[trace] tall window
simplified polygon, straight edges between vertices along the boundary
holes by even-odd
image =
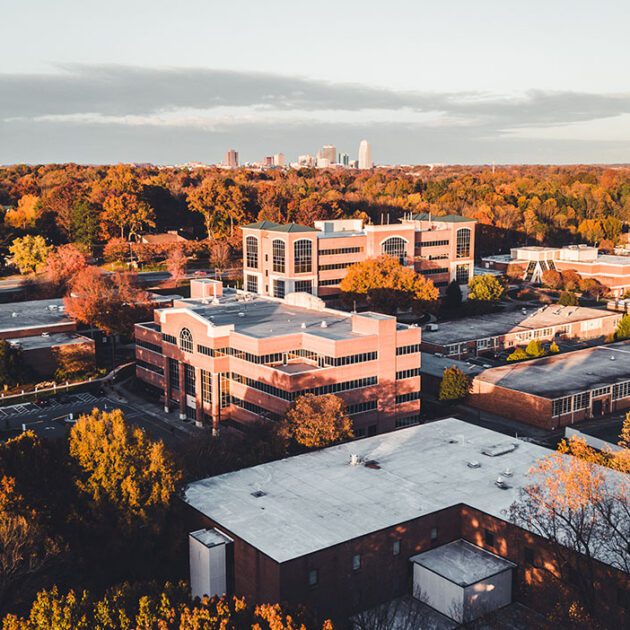
[[[203,402],[211,404],[212,402],[212,377],[211,373],[205,370],[201,370],[202,382],[202,398]]]
[[[296,281],[294,287],[294,291],[299,292],[312,293],[312,282],[309,280],[305,281]]]
[[[246,263],[247,267],[252,268],[258,268],[258,239],[253,236],[248,236],[246,239]]]
[[[194,367],[188,364],[184,364],[184,376],[185,392],[187,395],[194,396],[196,393],[196,378],[195,371]]]
[[[286,249],[285,242],[281,240],[274,240],[272,243],[272,251],[273,271],[280,273],[285,273],[285,269]]]
[[[312,270],[312,244],[310,240],[301,239],[295,242],[294,245],[294,269],[295,273],[310,273]]]
[[[391,237],[381,242],[381,249],[382,253],[397,258],[401,264],[404,264],[406,260],[406,241],[399,237]]]
[[[251,293],[258,293],[258,277],[253,275],[246,275],[246,290]]]
[[[457,283],[461,285],[463,284],[467,284],[469,280],[469,265],[458,265],[456,268],[456,279]]]
[[[470,258],[470,250],[471,232],[470,228],[461,228],[457,230],[456,237],[456,254],[457,258]]]
[[[179,364],[177,360],[168,357],[168,364],[169,378],[170,386],[172,390],[179,390]]]
[[[189,329],[184,328],[180,331],[179,340],[179,344],[181,349],[185,352],[192,353],[193,351],[193,340],[192,335]]]
[[[273,280],[273,291],[274,297],[279,298],[285,298],[285,280]]]

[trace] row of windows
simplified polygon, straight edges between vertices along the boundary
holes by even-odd
[[[370,411],[377,409],[377,400],[372,400],[347,406],[346,411],[347,415],[353,415]]]
[[[176,340],[175,336],[166,333],[162,333],[162,338],[164,342],[175,345],[177,344],[177,340]]]
[[[253,275],[246,275],[246,290],[250,293],[258,293],[258,277]]]
[[[400,380],[420,376],[420,367],[413,368],[404,370],[396,372],[396,380]]]
[[[419,414],[415,414],[417,415],[408,416],[400,418],[396,418],[395,423],[395,428],[401,428],[416,425],[421,423],[421,418]]]
[[[346,269],[356,263],[353,262],[342,262],[344,263],[339,263],[320,265],[319,268],[320,271],[336,270],[341,269]]]
[[[410,392],[396,396],[395,403],[399,404],[411,401],[419,400],[421,397],[421,391],[414,391]]]
[[[420,272],[422,275],[427,276],[440,274],[444,274],[449,272],[449,268],[433,268],[431,269],[421,269]]]
[[[427,247],[449,246],[449,240],[436,240],[434,241],[429,241],[418,243],[416,243],[416,249],[421,249]]]
[[[154,365],[138,359],[136,363],[138,366],[155,373],[160,375],[164,375],[164,370],[162,367]]]
[[[420,344],[412,344],[414,345],[401,346],[396,348],[396,355],[401,356],[399,355],[404,355],[418,353],[420,352]]]
[[[435,288],[440,288],[448,286],[449,282],[447,281],[442,281],[436,282],[434,281],[433,283]]]
[[[628,397],[630,397],[630,381],[625,381],[625,382],[613,385],[613,400],[616,400]]]
[[[321,286],[334,286],[339,284],[342,280],[343,279],[330,279],[326,280],[323,280],[319,282],[320,287]]]
[[[263,355],[258,355],[234,348],[228,347],[214,349],[198,344],[197,351],[202,354],[212,357],[231,356],[256,364],[268,365],[280,363],[288,363],[289,359],[304,358],[317,362],[319,367],[335,367],[377,360],[378,356],[378,351],[338,357],[331,357],[323,355],[304,349],[298,349],[289,351],[282,353],[275,353]]]
[[[259,416],[275,421],[280,420],[281,416],[266,409],[260,406],[247,401],[245,401],[234,396],[229,397],[232,404],[248,411]]]
[[[595,389],[589,392],[584,392],[570,396],[563,397],[552,401],[552,416],[558,416],[570,413],[576,411],[590,408],[591,399],[612,394],[612,400],[618,400],[624,398],[630,397],[630,381],[624,381],[624,382],[613,385],[611,390],[611,386],[607,386]]]
[[[331,255],[337,255],[357,253],[363,253],[363,247],[347,247],[346,248],[342,248],[321,250],[319,253],[320,256]]]
[[[158,354],[162,354],[162,350],[161,346],[156,344],[139,339],[136,340],[136,345],[145,349],[149,350]]]
[[[341,382],[303,390],[292,392],[285,391],[267,383],[261,382],[239,374],[232,371],[231,378],[234,382],[243,384],[273,396],[289,401],[293,401],[305,394],[313,394],[317,396],[321,395],[337,393],[350,390],[364,388],[377,384],[377,377],[367,377],[350,381]]]

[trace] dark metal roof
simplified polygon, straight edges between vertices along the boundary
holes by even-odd
[[[298,232],[316,232],[317,230],[313,227],[306,226],[294,223],[280,224],[270,221],[263,220],[255,223],[243,226],[243,228],[273,231],[280,232],[289,232],[293,233]]]

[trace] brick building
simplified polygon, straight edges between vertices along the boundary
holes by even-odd
[[[488,268],[499,270],[512,275],[520,276],[522,280],[538,284],[542,282],[542,274],[550,268],[559,272],[573,270],[583,278],[593,278],[609,289],[612,296],[621,297],[630,289],[630,256],[599,254],[598,248],[585,245],[572,245],[561,248],[531,246],[512,249],[510,255],[489,256],[482,259],[482,264]]]
[[[278,419],[299,395],[309,392],[317,394],[335,393],[344,399],[358,435],[378,433],[418,422],[420,406],[420,328],[398,323],[394,317],[373,313],[352,314],[325,308],[321,299],[305,293],[289,293],[285,299],[267,298],[223,289],[222,283],[210,280],[192,280],[190,299],[175,300],[173,308],[156,309],[153,322],[135,325],[137,376],[158,390],[168,408],[179,408],[180,416],[218,427],[222,420],[246,422],[262,418]]]
[[[630,342],[620,342],[608,345],[599,346],[485,370],[474,378],[469,401],[473,406],[509,418],[549,429],[570,425],[583,420],[630,408]]]
[[[184,500],[191,509],[190,563],[192,595],[229,593],[245,596],[249,602],[285,602],[292,606],[305,605],[320,618],[340,619],[402,596],[424,591],[423,600],[450,616],[454,615],[439,606],[447,585],[437,584],[417,567],[427,567],[426,551],[437,550],[448,566],[433,556],[433,570],[459,587],[481,582],[484,588],[475,589],[484,613],[518,600],[540,610],[548,603],[542,594],[554,594],[552,544],[508,522],[508,509],[528,482],[528,469],[549,450],[452,418],[194,482],[185,489]],[[601,611],[622,618],[621,604],[630,586],[627,574],[606,564],[605,558],[596,561],[593,576]],[[611,482],[627,483],[621,474],[606,470]],[[500,564],[500,580],[487,566]],[[472,609],[469,619],[480,613]]]
[[[535,308],[526,307],[485,315],[475,316],[439,323],[436,331],[434,325],[427,326],[423,332],[422,347],[423,351],[443,354],[453,358],[463,358],[485,353],[492,354],[520,346],[526,346],[533,338],[542,342],[573,340],[605,339],[614,333],[622,314],[606,310],[573,306],[549,305]]]
[[[307,292],[323,297],[339,294],[339,284],[352,264],[384,254],[395,256],[404,264],[429,277],[442,292],[452,279],[465,286],[473,274],[475,235],[475,220],[455,215],[434,218],[426,214],[413,214],[394,224],[372,225],[356,219],[325,221],[316,221],[314,227],[293,224],[281,225],[266,220],[243,227],[243,260],[244,288],[249,292],[267,296],[281,297],[291,292]]]
[[[49,299],[47,300],[38,300],[0,304],[0,339],[4,339],[33,336],[45,333],[75,332],[77,326],[76,322],[69,317],[65,311],[63,299]]]

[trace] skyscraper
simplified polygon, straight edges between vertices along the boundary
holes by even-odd
[[[371,148],[367,140],[362,140],[359,147],[358,160],[358,169],[371,169],[373,166],[372,153]]]
[[[231,149],[226,152],[223,163],[223,166],[230,168],[238,168],[238,153],[235,149]]]
[[[345,167],[348,167],[350,162],[350,158],[348,154],[346,153],[339,153],[338,159],[338,163]]]
[[[276,153],[278,154],[274,154],[273,159],[274,166],[278,166],[282,167],[285,166],[285,157],[284,153]]]
[[[318,160],[321,159],[328,160],[328,165],[336,163],[337,152],[335,146],[331,145],[324,145],[318,152],[317,156]]]

